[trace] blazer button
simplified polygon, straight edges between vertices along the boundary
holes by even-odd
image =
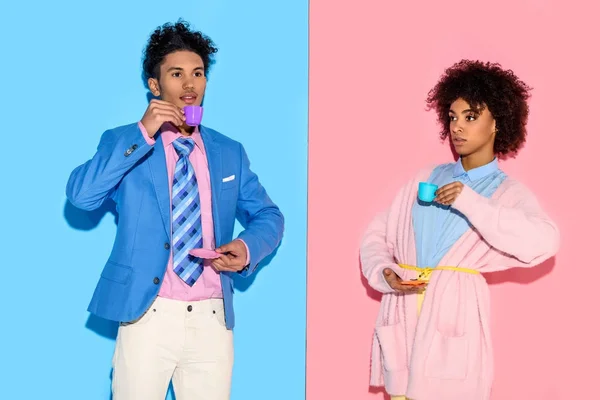
[[[153,281],[154,284],[159,284],[160,280],[158,277],[155,277]]]
[[[126,150],[124,154],[126,158],[127,157],[130,156],[133,152],[134,151],[138,148],[137,144],[135,144],[130,147],[130,148]]]
[[[170,244],[168,242],[164,244],[164,248],[167,250],[171,249],[170,248]]]

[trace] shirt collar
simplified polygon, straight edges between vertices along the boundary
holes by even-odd
[[[482,166],[466,171],[465,170],[460,159],[456,162],[453,171],[453,177],[456,178],[463,175],[467,175],[471,181],[475,181],[484,177],[499,170],[498,161],[496,157],[491,162]]]
[[[176,127],[169,123],[165,123],[161,129],[161,135],[164,146],[172,145],[174,141],[181,137],[185,137],[179,131]],[[197,126],[194,131],[190,137],[194,142],[196,147],[200,149],[204,154],[204,148],[201,136]]]

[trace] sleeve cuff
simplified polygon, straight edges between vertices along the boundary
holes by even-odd
[[[144,138],[148,145],[152,146],[153,145],[157,142],[156,141],[154,138],[150,138],[146,129],[141,122],[138,122],[138,126],[141,131]]]
[[[246,249],[247,258],[246,259],[245,265],[248,266],[250,263],[251,258],[250,255],[250,251],[248,246],[244,240],[242,239],[237,239],[235,240],[241,241],[244,245]]]
[[[455,200],[452,207],[464,214],[466,214],[466,212],[473,211],[473,204],[477,203],[481,196],[468,186],[464,185],[461,192]]]

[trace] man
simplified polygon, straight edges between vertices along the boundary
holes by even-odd
[[[106,131],[101,138],[96,155],[73,171],[67,185],[67,197],[75,206],[87,210],[97,209],[107,198],[116,201],[119,219],[113,250],[103,270],[88,310],[103,318],[120,322],[113,361],[113,395],[115,400],[164,400],[171,379],[178,400],[229,400],[233,355],[232,331],[234,324],[232,275],[248,276],[254,272],[258,263],[275,250],[283,235],[283,216],[249,167],[249,161],[242,145],[209,128],[187,126],[182,108],[187,105],[201,105],[206,87],[206,76],[216,49],[209,38],[180,21],[157,28],[151,36],[145,50],[143,66],[149,89],[155,97],[139,122]],[[220,253],[214,260],[202,259],[190,254],[190,250],[202,248]],[[236,239],[232,240],[236,215],[246,228]]]

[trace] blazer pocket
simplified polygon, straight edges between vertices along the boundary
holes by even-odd
[[[131,277],[132,272],[132,268],[128,266],[123,265],[110,261],[108,261],[103,270],[101,276],[102,278],[118,283],[123,284],[127,284]]]
[[[237,177],[236,179],[227,181],[228,182],[222,182],[221,186],[221,190],[223,191],[230,190],[234,189],[238,187],[238,182]]]
[[[223,184],[224,183],[229,182],[235,180],[235,174],[228,176],[222,179]]]

